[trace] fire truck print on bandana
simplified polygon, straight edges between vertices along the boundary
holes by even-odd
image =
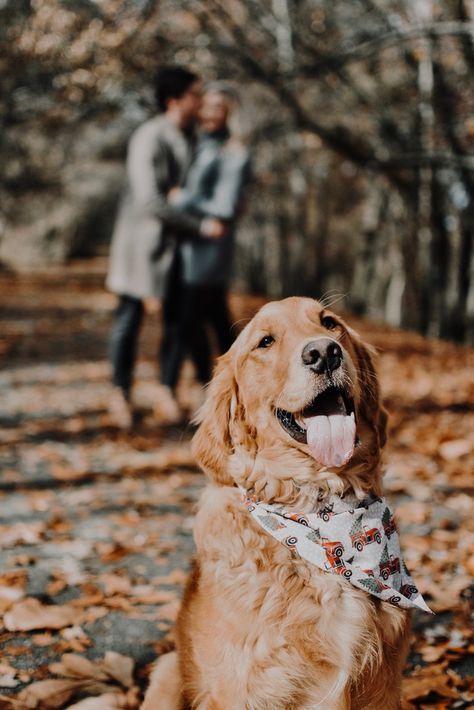
[[[248,510],[261,527],[296,554],[329,573],[339,575],[353,585],[381,599],[406,609],[417,608],[431,612],[413,581],[401,556],[399,539],[392,513],[384,499],[369,497],[362,501],[332,496],[313,512],[297,513],[286,510],[284,506],[261,502],[250,492],[242,491]]]

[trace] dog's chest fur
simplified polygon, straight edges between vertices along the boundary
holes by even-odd
[[[342,707],[350,688],[354,697],[354,679],[366,677],[387,662],[386,651],[402,635],[407,624],[407,614],[375,600],[336,577],[318,570],[299,558],[293,558],[290,551],[259,528],[247,512],[236,489],[209,486],[204,493],[195,525],[195,535],[198,551],[200,574],[199,584],[190,605],[189,619],[206,618],[206,628],[193,628],[193,642],[198,651],[200,636],[205,644],[207,660],[203,669],[203,687],[212,688],[226,709],[249,707],[279,709],[314,707],[315,700],[327,697],[326,708]],[[215,643],[210,642],[208,629],[215,629]],[[195,603],[203,613],[192,615],[192,607]],[[245,698],[252,698],[252,705],[238,704]]]

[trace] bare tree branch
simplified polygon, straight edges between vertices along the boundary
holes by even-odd
[[[366,59],[391,46],[395,46],[401,43],[415,40],[424,37],[434,38],[444,36],[470,36],[474,31],[474,22],[441,22],[428,25],[421,25],[405,30],[394,30],[373,38],[346,50],[334,54],[319,62],[298,67],[298,73],[314,79],[328,72],[334,72],[349,63]]]

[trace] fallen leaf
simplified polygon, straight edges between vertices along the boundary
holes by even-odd
[[[23,522],[19,522],[9,526],[0,526],[0,537],[1,543],[0,547],[5,548],[20,544],[35,544],[39,543],[46,526],[45,523],[39,522],[27,523]]]
[[[68,627],[64,629],[60,632],[62,637],[67,640],[71,640],[76,639],[84,641],[88,639],[88,637],[80,626],[71,626],[73,627]]]
[[[88,471],[83,469],[75,469],[68,465],[63,465],[59,463],[50,463],[49,469],[53,477],[58,480],[63,481],[74,481],[79,480],[88,474]]]
[[[48,584],[46,590],[48,597],[54,597],[65,589],[67,585],[66,581],[61,579],[56,579]]]
[[[96,697],[91,697],[84,699],[73,705],[68,706],[67,710],[119,710],[125,708],[132,708],[128,703],[127,698],[124,694],[111,693],[107,693]]]
[[[118,681],[124,688],[131,688],[133,685],[133,679],[134,661],[130,658],[113,651],[106,652],[104,660],[101,664],[102,669],[112,678]]]
[[[25,645],[21,644],[19,645],[11,646],[8,651],[10,657],[15,657],[13,658],[23,656],[28,653],[30,649]]]
[[[25,594],[23,589],[16,587],[12,587],[0,586],[0,599],[5,600],[11,602],[15,602],[21,599]]]
[[[106,608],[101,606],[92,606],[85,611],[83,615],[82,619],[84,623],[92,623],[101,618],[107,615],[110,611]]]
[[[411,523],[413,524],[426,522],[430,514],[430,510],[428,505],[417,501],[411,501],[397,507],[396,514],[397,521],[401,521],[404,523]]]
[[[468,557],[468,558],[464,564],[466,570],[469,575],[474,578],[474,554],[473,554]]]
[[[0,663],[0,687],[5,688],[14,688],[21,682],[16,678],[17,670],[5,663]]]
[[[175,621],[180,607],[180,600],[176,600],[171,602],[164,604],[157,609],[156,615],[158,619],[169,621]]]
[[[59,629],[74,624],[77,620],[78,613],[76,609],[66,605],[44,605],[34,598],[25,598],[14,605],[4,616],[4,624],[6,629],[10,631],[25,631],[48,628],[53,629]]]
[[[7,674],[12,672],[16,672],[16,669],[8,663],[4,661],[0,661],[0,673],[3,674]]]
[[[442,458],[449,461],[450,460],[459,458],[471,452],[474,447],[474,443],[472,440],[464,439],[457,439],[443,442],[439,447],[439,453]]]
[[[140,593],[139,588],[133,588],[131,600],[135,603],[146,605],[157,605],[172,601],[176,598],[176,594],[170,591],[161,590],[157,590]]]
[[[108,681],[108,674],[102,670],[98,664],[89,660],[83,656],[75,654],[63,654],[59,663],[53,663],[49,666],[51,671],[55,674],[73,678],[82,678],[93,679],[101,681]]]
[[[179,569],[175,569],[166,575],[157,575],[152,579],[152,583],[157,585],[164,584],[174,585],[175,584],[183,584],[187,581],[189,574],[183,570]]]
[[[451,687],[447,677],[435,674],[424,677],[414,676],[403,679],[402,690],[404,697],[408,700],[414,700],[425,697],[433,691],[442,697],[446,697],[455,699],[459,699],[459,693]]]
[[[54,640],[53,635],[49,632],[39,634],[35,634],[32,638],[32,643],[37,646],[44,647],[52,644]]]
[[[97,593],[95,594],[85,595],[72,600],[71,602],[71,606],[82,608],[89,608],[97,605],[103,601],[104,597],[103,593]]]
[[[432,663],[440,660],[444,655],[449,644],[445,643],[438,646],[427,646],[421,650],[421,655],[424,661],[428,663]]]
[[[104,586],[104,592],[106,596],[111,596],[115,594],[129,594],[131,587],[131,583],[128,578],[114,574],[105,574],[100,577],[101,582]]]
[[[21,708],[34,710],[41,708],[41,710],[55,710],[62,707],[84,684],[83,681],[59,680],[45,680],[31,684],[18,694],[18,700]]]

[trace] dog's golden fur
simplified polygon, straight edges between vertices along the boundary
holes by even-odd
[[[359,590],[337,576],[328,574],[292,555],[289,550],[258,526],[247,512],[235,482],[245,488],[254,488],[261,500],[282,502],[300,512],[323,495],[352,491],[359,495],[381,492],[380,452],[385,440],[386,415],[380,401],[372,351],[342,320],[311,299],[293,298],[265,305],[241,334],[228,353],[220,359],[204,405],[199,415],[200,425],[193,442],[195,455],[211,482],[202,495],[195,525],[197,561],[186,591],[177,625],[177,651],[162,657],[155,668],[142,710],[180,710],[188,707],[203,710],[332,710],[341,709],[392,710],[399,707],[401,673],[406,654],[409,625],[408,613]],[[325,469],[311,456],[307,445],[294,440],[282,427],[275,415],[276,406],[296,413],[312,400],[323,377],[301,366],[301,349],[312,339],[324,336],[337,340],[343,349],[343,363],[339,373],[354,398],[359,442],[350,461],[341,468]],[[269,347],[258,347],[265,335],[274,338]]]

